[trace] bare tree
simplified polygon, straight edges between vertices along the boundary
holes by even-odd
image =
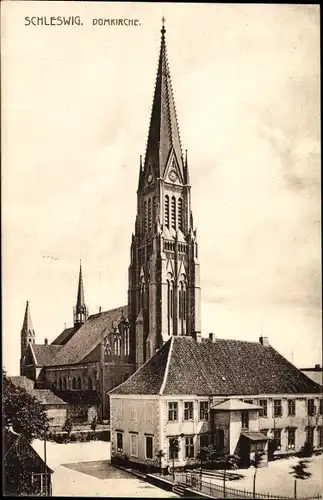
[[[256,451],[254,457],[251,462],[251,464],[254,468],[253,485],[253,497],[255,498],[256,485],[256,481],[257,471],[259,467],[263,457],[264,453],[263,451]]]

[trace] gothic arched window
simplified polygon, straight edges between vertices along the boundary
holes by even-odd
[[[121,340],[119,337],[114,340],[114,351],[115,355],[120,356],[121,354]]]
[[[143,275],[141,278],[140,287],[140,309],[144,309],[144,305],[145,303],[144,299],[145,291],[145,283]]]
[[[80,377],[78,377],[77,384],[77,389],[81,390],[82,388],[82,382]]]
[[[167,280],[167,310],[168,328],[168,335],[170,335],[170,324],[171,314],[170,316],[171,306],[170,302],[171,300],[170,295],[171,285],[169,280]]]
[[[63,390],[67,390],[68,387],[67,380],[65,377],[63,380]]]
[[[77,378],[73,377],[72,382],[72,389],[74,389],[75,391],[76,387],[76,379]]]
[[[63,388],[63,383],[61,378],[60,377],[58,384],[59,391],[60,390],[64,389]]]
[[[93,386],[92,379],[91,377],[88,377],[88,390],[92,391],[93,390]]]
[[[169,197],[167,194],[165,197],[165,225],[168,229],[169,227]]]
[[[181,197],[178,201],[178,227],[181,231],[182,230],[182,226],[183,208],[183,201]]]
[[[156,205],[156,198],[157,197],[153,196],[153,222],[155,222],[157,214]]]
[[[129,331],[129,329],[127,328],[125,328],[124,333],[124,353],[126,356],[130,354]]]
[[[148,225],[147,208],[147,201],[145,201],[144,204],[144,230],[147,231]]]
[[[174,229],[176,229],[176,200],[174,196],[173,195],[171,202],[171,227]]]
[[[152,202],[151,198],[149,198],[148,203],[148,229],[151,229],[152,223]]]

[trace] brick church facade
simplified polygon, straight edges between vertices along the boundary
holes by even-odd
[[[32,325],[29,302],[27,302],[21,336],[20,375],[34,381],[35,389],[55,391],[56,395],[63,398],[68,393],[70,401],[96,402],[101,419],[109,419],[109,399],[106,393],[124,381],[149,359],[167,341],[173,336],[192,336],[195,340],[201,336],[200,313],[200,293],[198,247],[191,206],[191,190],[187,157],[182,151],[166,51],[165,32],[163,27],[158,68],[145,159],[140,158],[135,226],[131,241],[131,254],[128,285],[128,305],[90,315],[85,302],[82,269],[80,265],[76,305],[74,309],[74,326],[65,329],[52,343],[37,344],[35,332]]]
[[[80,266],[76,305],[74,309],[74,326],[65,329],[52,343],[37,344],[27,302],[21,337],[21,378],[33,380],[35,390],[54,394],[73,409],[75,418],[90,420],[96,412],[100,420],[111,420],[112,457],[119,458],[126,455],[135,461],[147,464],[154,463],[159,450],[165,454],[164,465],[170,465],[169,437],[181,436],[182,442],[178,460],[181,465],[196,457],[202,443],[211,443],[219,434],[226,453],[235,453],[243,443],[247,462],[260,441],[264,449],[273,435],[276,445],[286,451],[303,446],[306,439],[318,448],[323,448],[322,387],[309,379],[274,350],[265,339],[255,343],[201,338],[201,297],[197,234],[194,225],[191,201],[191,189],[187,153],[182,151],[166,48],[164,25],[161,31],[161,43],[145,159],[140,158],[135,227],[132,235],[128,283],[128,304],[111,310],[89,315],[85,300],[82,270]]]

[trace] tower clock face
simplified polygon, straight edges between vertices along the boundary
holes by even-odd
[[[147,178],[148,183],[151,183],[153,178],[152,174],[150,172]]]
[[[176,181],[178,177],[176,172],[175,170],[171,170],[169,174],[169,179],[173,182],[175,182]]]

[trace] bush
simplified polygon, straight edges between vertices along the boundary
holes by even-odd
[[[311,457],[313,454],[313,444],[307,441],[306,441],[299,454],[302,457]]]
[[[97,427],[97,418],[96,416],[92,419],[94,420],[90,423],[92,424],[90,425],[92,430],[95,431]]]
[[[72,430],[73,426],[70,416],[69,418],[68,416],[65,422],[62,430],[66,432],[68,433],[66,434],[70,434]]]

